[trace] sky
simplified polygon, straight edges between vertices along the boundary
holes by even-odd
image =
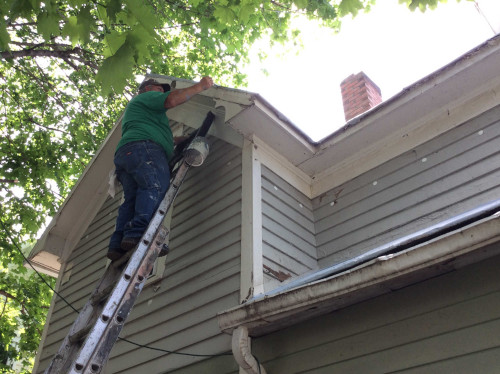
[[[474,2],[449,0],[435,9],[424,13],[410,11],[396,0],[378,0],[369,13],[360,13],[355,17],[343,18],[340,32],[336,34],[327,29],[318,27],[312,22],[301,22],[300,26],[304,47],[298,54],[296,50],[286,52],[276,49],[282,55],[272,54],[261,64],[255,56],[256,47],[251,54],[253,60],[244,72],[248,75],[248,90],[261,95],[313,140],[317,141],[327,136],[345,124],[340,88],[340,82],[350,75],[363,71],[381,89],[383,100],[387,100],[415,82],[437,70],[493,36],[500,30],[500,0],[476,0],[484,16],[479,13]],[[268,76],[261,70],[266,68]]]

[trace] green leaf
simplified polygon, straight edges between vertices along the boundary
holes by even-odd
[[[68,0],[69,3],[72,7],[77,8],[81,7],[81,6],[86,4],[88,2],[85,0]]]
[[[79,32],[79,38],[81,42],[86,43],[90,42],[90,32],[94,27],[94,20],[90,13],[90,7],[85,5],[80,11],[77,16],[77,24]]]
[[[360,1],[362,0],[342,0],[340,4],[339,5],[339,13],[341,17],[348,15],[346,14],[352,14],[354,17],[358,12],[358,11],[364,7],[362,2]]]
[[[435,9],[440,1],[444,3],[444,0],[399,0],[400,5],[401,4],[406,4],[408,8],[412,11],[414,11],[418,8],[423,14],[427,9],[427,8],[431,9]]]
[[[105,46],[103,52],[103,56],[107,58],[115,54],[125,41],[127,37],[127,33],[121,33],[117,31],[112,31],[111,33],[104,36],[104,42]]]
[[[61,34],[68,37],[74,46],[79,43],[80,37],[80,27],[78,24],[78,18],[75,16],[70,16],[61,31]]]
[[[244,5],[240,8],[239,15],[239,19],[243,21],[245,23],[243,24],[248,24],[249,21],[251,16],[255,13],[255,6],[253,5]]]
[[[60,16],[56,13],[42,12],[39,16],[37,20],[37,27],[38,31],[43,37],[46,41],[50,40],[52,35],[59,35],[60,29],[59,31],[59,26]]]
[[[9,46],[10,38],[6,28],[6,24],[4,20],[0,17],[0,50],[5,51],[10,50]]]
[[[133,49],[134,53],[134,59],[137,64],[141,65],[147,61],[150,55],[149,47],[151,43],[151,38],[149,35],[148,31],[143,28],[139,26],[127,34],[127,44]]]
[[[110,19],[109,19],[108,15],[107,10],[105,7],[100,4],[98,4],[97,8],[97,12],[99,17],[105,25],[105,26],[109,28],[111,25]]]
[[[29,0],[15,0],[12,4],[10,11],[10,14],[12,18],[22,17],[26,18],[30,18],[30,17],[32,13],[35,9]]]
[[[229,8],[216,5],[213,15],[214,15],[220,24],[225,25],[233,23],[236,17],[235,16],[234,12]]]
[[[152,8],[145,5],[143,2],[134,0],[125,0],[126,5],[142,27],[148,31],[151,36],[156,38],[155,27],[158,27],[158,20],[154,13],[152,12]]]
[[[294,4],[296,5],[298,9],[304,9],[306,8],[308,4],[308,0],[293,0]]]
[[[121,0],[109,0],[107,3],[106,9],[107,13],[108,16],[111,21],[115,21],[118,13],[121,11],[122,5],[122,4]]]
[[[130,76],[133,70],[134,62],[134,50],[126,43],[123,44],[117,52],[116,54],[105,59],[96,76],[96,80],[101,86],[102,94],[107,95],[113,92],[114,89],[117,92],[121,92],[125,86],[126,82],[126,78],[124,77]]]

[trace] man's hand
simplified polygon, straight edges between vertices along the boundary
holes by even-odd
[[[204,91],[205,90],[213,86],[213,79],[210,77],[206,76],[204,77],[203,77],[199,83],[202,87]]]
[[[189,100],[193,96],[213,86],[213,81],[211,77],[206,76],[202,78],[199,82],[190,87],[185,88],[172,91],[167,97],[164,104],[165,108],[172,108],[185,102]]]

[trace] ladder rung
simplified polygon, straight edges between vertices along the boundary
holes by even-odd
[[[82,341],[88,334],[92,328],[94,326],[91,324],[87,324],[87,325],[73,334],[70,335],[69,338],[70,343],[73,344]]]
[[[92,306],[96,306],[97,305],[108,298],[108,297],[111,293],[115,285],[116,284],[112,283],[105,288],[99,292],[95,293],[90,299],[90,302]]]
[[[107,298],[111,293],[114,287],[116,280],[120,273],[118,273],[116,278],[114,278],[112,283],[111,283],[106,287],[100,291],[93,294],[90,298],[90,305],[95,306],[107,299]],[[123,265],[127,263],[131,256],[135,248],[126,253],[120,258],[110,263],[110,265],[116,269],[121,269]]]
[[[116,260],[112,262],[111,262],[110,266],[114,266],[115,268],[119,268],[123,265],[127,263],[130,258],[135,250],[136,247],[135,247],[124,254],[123,256]]]

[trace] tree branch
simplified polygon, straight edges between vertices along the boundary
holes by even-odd
[[[37,122],[32,116],[28,115],[27,116],[28,121],[32,123],[34,125],[43,128],[47,130],[50,130],[62,133],[66,135],[70,135],[72,134],[68,132],[63,130],[47,126],[45,126]]]
[[[19,183],[19,180],[15,179],[0,179],[0,183],[6,183],[15,184]]]
[[[5,298],[3,306],[2,311],[0,314],[0,318],[2,317],[5,311],[8,299],[6,298]]]
[[[0,56],[5,59],[17,59],[27,57],[50,57],[63,59],[72,57],[76,54],[77,55],[81,53],[81,49],[77,47],[70,50],[34,50],[32,49],[16,51],[5,51],[0,53]]]
[[[67,47],[63,44],[44,44],[43,47],[50,47],[55,49],[25,49],[17,51],[8,51],[0,52],[0,57],[7,60],[14,59],[18,59],[28,57],[45,57],[62,59],[70,65],[74,70],[79,70],[72,60],[80,61],[83,64],[88,66],[93,69],[97,69],[97,66],[93,62],[86,59],[84,55],[84,50],[78,47],[70,49],[58,49],[62,47]]]
[[[1,295],[7,298],[7,299],[11,299],[17,301],[21,306],[21,313],[24,315],[28,314],[27,313],[25,308],[24,303],[20,302],[16,297],[9,293],[3,290],[0,290],[0,295]]]
[[[9,22],[8,24],[7,22],[7,27],[13,27],[30,26],[35,26],[38,24],[35,22],[21,22],[17,23]]]

